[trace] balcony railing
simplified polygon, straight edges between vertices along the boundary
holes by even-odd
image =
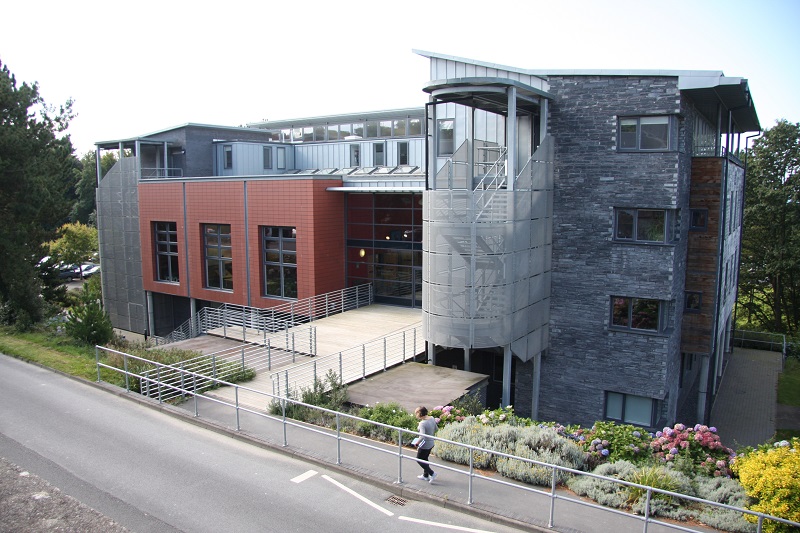
[[[158,179],[179,178],[183,177],[183,168],[140,168],[140,179],[144,180],[151,179]]]

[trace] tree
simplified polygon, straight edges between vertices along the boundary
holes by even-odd
[[[765,130],[747,154],[747,170],[740,279],[739,320],[767,331],[791,334],[797,333],[800,322],[800,124],[781,120],[773,128]]]
[[[4,266],[0,270],[0,303],[4,320],[25,328],[42,318],[41,284],[35,266],[45,254],[42,245],[53,238],[56,229],[67,220],[74,196],[75,172],[78,166],[69,137],[64,133],[73,115],[71,99],[57,109],[46,104],[39,94],[38,85],[25,83],[18,86],[15,78],[6,65],[0,63],[0,173],[0,243],[0,254]]]
[[[98,249],[98,232],[96,228],[82,224],[78,222],[65,224],[58,230],[59,238],[49,243],[50,255],[57,258],[64,263],[79,265],[83,262],[88,260]]]
[[[101,303],[101,291],[99,278],[95,277],[87,281],[83,286],[77,302],[69,311],[65,325],[65,329],[70,336],[89,345],[102,345],[111,341],[113,337],[113,327],[109,316],[103,309]]]
[[[80,160],[81,167],[77,172],[77,183],[75,191],[77,198],[71,212],[70,219],[74,222],[78,222],[89,225],[96,225],[96,198],[95,194],[97,183],[96,152],[88,151]],[[104,176],[116,162],[117,158],[114,152],[106,152],[101,158],[101,172]]]

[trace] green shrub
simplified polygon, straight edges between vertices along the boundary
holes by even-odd
[[[650,443],[652,439],[651,435],[646,429],[627,424],[617,424],[611,421],[597,421],[590,431],[577,431],[577,440],[588,455],[587,462],[592,466],[604,461],[614,462],[624,460],[637,464],[643,464],[651,460]]]
[[[751,502],[740,482],[734,479],[723,477],[716,477],[698,476],[695,478],[696,492],[697,496],[704,499],[745,509]],[[702,505],[695,517],[701,522],[721,530],[736,533],[751,533],[756,531],[756,526],[746,521],[742,513],[724,508]]]
[[[416,432],[418,428],[418,420],[397,403],[392,402],[388,403],[377,403],[374,407],[367,406],[360,409],[358,416],[365,419],[405,429]],[[386,442],[397,442],[398,432],[392,429],[365,422],[358,422],[356,426],[356,431],[360,435]],[[408,443],[417,435],[410,433],[403,433],[403,445]]]
[[[734,471],[738,473],[740,482],[749,496],[755,499],[755,503],[749,506],[750,510],[765,513],[785,519],[800,522],[800,468],[800,439],[796,438],[791,441],[781,441],[770,447],[764,446],[736,458],[733,465]],[[763,530],[768,533],[796,531],[794,527],[771,521],[765,521]],[[747,521],[756,522],[756,517],[748,514]]]
[[[528,459],[573,469],[580,469],[583,463],[583,452],[577,444],[557,434],[554,429],[533,426],[520,428],[515,439],[508,442],[509,454]],[[498,457],[495,462],[498,473],[510,478],[532,484],[546,486],[551,485],[553,469],[516,459],[511,459],[504,457]],[[561,470],[556,470],[556,483],[563,483],[572,475]]]
[[[301,402],[333,411],[341,411],[348,398],[347,385],[341,383],[338,374],[330,369],[323,380],[315,379],[311,388],[303,388],[299,394],[295,391],[290,391],[289,398],[295,401],[299,396]],[[282,416],[285,408],[287,417],[326,427],[336,427],[336,416],[324,411],[315,409],[289,401],[281,400],[273,400],[268,407],[270,414]]]
[[[673,492],[679,488],[679,484],[672,472],[661,466],[646,466],[633,471],[627,476],[626,480],[637,484],[668,491]],[[637,502],[645,496],[647,492],[645,488],[628,486],[627,490],[628,496],[628,502],[632,504]],[[650,499],[671,499],[671,497],[660,493],[654,492]]]
[[[602,505],[618,508],[626,507],[628,500],[627,486],[607,480],[600,479],[588,476],[577,476],[567,480],[567,486],[580,496],[585,496],[590,498]],[[636,467],[628,461],[622,460],[612,463],[603,463],[596,468],[593,473],[603,476],[618,479],[625,479],[635,471]]]
[[[464,395],[452,402],[453,408],[462,412],[466,417],[471,415],[475,416],[480,414],[485,411],[485,406],[478,395],[473,393],[469,393]]]
[[[66,332],[72,337],[80,341],[90,345],[104,345],[113,339],[113,326],[109,317],[98,301],[82,301],[70,309],[65,326]]]

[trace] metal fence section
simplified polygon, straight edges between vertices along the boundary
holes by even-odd
[[[191,397],[194,401],[194,416],[200,417],[200,398],[210,406],[224,406],[232,408],[236,431],[242,431],[241,414],[248,413],[261,419],[276,422],[274,433],[267,435],[268,439],[302,451],[313,434],[329,440],[331,453],[335,455],[335,463],[342,466],[344,457],[343,442],[356,446],[347,450],[366,448],[396,458],[380,474],[396,477],[396,483],[403,483],[403,462],[416,461],[414,452],[401,444],[416,436],[416,432],[325,409],[298,401],[234,384],[223,379],[215,379],[188,369],[163,364],[98,346],[96,350],[97,379],[101,382],[101,370],[122,374],[128,391],[132,381],[138,380],[159,393],[150,397],[164,403],[166,397]],[[436,442],[444,442],[469,450],[470,464],[463,467],[452,463],[435,463],[436,468],[463,478],[467,484],[466,505],[480,505],[489,494],[499,490],[521,491],[526,496],[539,496],[549,500],[548,527],[555,527],[557,519],[555,502],[561,501],[627,517],[643,523],[643,532],[647,533],[649,524],[682,531],[699,531],[678,523],[659,520],[651,514],[650,502],[659,495],[670,497],[753,516],[757,519],[756,532],[762,533],[765,519],[800,528],[800,523],[765,514],[673,492],[498,452],[491,450],[435,437]],[[641,489],[645,495],[644,515],[636,515],[557,492],[557,479],[565,474],[571,476],[588,476],[616,485]],[[498,476],[486,476],[475,469],[472,463],[474,457],[486,454],[520,461],[530,465],[550,470],[551,485],[547,488],[515,483]],[[396,435],[397,445],[362,440],[342,431],[346,421],[350,426],[366,424],[382,428]],[[329,429],[301,423],[286,417],[287,406],[292,404],[325,414],[335,420],[335,429]],[[239,391],[262,395],[264,405],[277,405],[281,413],[277,414],[247,408],[239,403]],[[233,403],[202,395],[202,382],[213,388],[224,386],[234,387],[236,393]],[[123,358],[122,368],[101,362],[101,353]],[[490,484],[490,488],[481,494],[476,491],[476,480]],[[149,367],[153,372],[145,376],[129,369],[137,367]],[[294,428],[299,436],[290,443],[288,428]],[[509,514],[519,521],[519,514],[510,508]],[[157,379],[168,374],[170,378],[169,382]],[[569,512],[564,510],[561,519],[566,520]],[[537,500],[529,500],[531,505]]]
[[[372,304],[374,302],[372,284],[364,284],[304,299],[290,302],[270,308],[260,308],[230,304],[223,304],[218,307],[203,307],[191,318],[170,334],[162,337],[152,337],[156,345],[160,345],[187,339],[212,332],[216,335],[245,342],[266,344],[269,334]]]
[[[281,397],[299,397],[302,390],[312,388],[317,380],[324,383],[325,377],[331,372],[336,375],[339,383],[351,383],[386,370],[391,367],[415,358],[424,345],[420,325],[402,330],[378,340],[363,344],[341,352],[320,357],[313,360],[272,373],[270,377],[272,384],[272,393]]]
[[[734,330],[732,342],[734,347],[749,348],[782,353],[784,360],[787,354],[787,350],[786,335],[780,334],[741,330]]]
[[[208,378],[226,380],[231,380],[231,377],[245,372],[271,371],[275,367],[279,367],[296,363],[299,357],[312,357],[316,355],[316,328],[311,326],[290,331],[286,330],[270,334],[264,338],[264,344],[247,344],[203,355],[164,367],[158,367],[141,371],[142,382],[141,393],[152,398],[161,397],[162,401],[167,401],[179,395],[173,391],[165,394],[163,390],[156,390],[149,386],[150,380],[176,385],[183,379],[181,371],[187,370],[204,377],[199,382],[200,390],[208,390],[206,386]]]

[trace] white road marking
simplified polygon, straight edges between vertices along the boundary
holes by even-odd
[[[398,519],[432,526],[455,530],[462,531],[477,533],[491,533],[491,532],[484,530],[452,525],[440,523],[424,520],[418,519],[402,516],[398,516]]]
[[[349,493],[359,499],[376,509],[382,512],[388,516],[394,516],[394,513],[391,512],[372,502],[363,496],[359,494],[347,487],[338,482],[326,475],[322,475],[323,478]]]
[[[296,477],[291,479],[291,481],[296,483],[300,483],[312,477],[318,473],[314,470],[310,470]]]

